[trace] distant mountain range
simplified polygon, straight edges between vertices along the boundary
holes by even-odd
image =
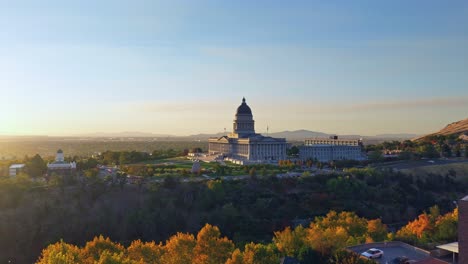
[[[422,140],[430,136],[441,135],[463,134],[468,134],[468,118],[462,120],[454,122],[448,125],[439,131],[437,132],[415,138],[414,140]]]
[[[118,138],[139,137],[174,137],[174,136],[167,134],[158,134],[142,132],[134,131],[124,131],[126,132],[107,133],[99,132],[95,133],[83,134],[76,135],[74,136],[81,137],[94,137],[101,138],[105,137],[112,138]]]
[[[185,136],[179,136],[167,134],[157,134],[153,133],[125,131],[126,132],[106,133],[98,132],[96,133],[80,134],[59,138],[120,138],[124,139],[135,138],[152,138],[160,140],[175,140],[190,141],[195,140],[200,141],[204,141],[211,137],[220,137],[231,132],[222,133],[222,132],[211,134],[203,133],[205,134],[197,134]],[[307,138],[328,137],[336,134],[329,134],[321,132],[307,130],[301,129],[303,130],[288,131],[276,132],[267,134],[265,133],[261,133],[264,135],[281,138],[285,138],[290,141],[301,141]],[[419,135],[414,134],[381,134],[374,136],[348,135],[339,135],[340,138],[362,138],[366,141],[402,140],[414,138]],[[18,139],[25,138],[55,138],[57,137],[37,136],[29,136],[25,137],[19,136],[0,136],[0,138],[8,139],[14,138]]]
[[[285,138],[291,141],[301,141],[307,138],[329,137],[337,134],[328,134],[326,133],[307,130],[296,130],[294,131],[288,131],[276,132],[267,134],[262,132],[263,135],[267,135],[272,137]],[[410,139],[415,137],[419,135],[413,134],[408,134],[381,134],[374,136],[349,135],[339,135],[340,138],[352,138],[375,139],[389,139],[387,140],[396,139],[394,140],[401,139]],[[215,134],[200,134],[188,136],[190,138],[203,139],[207,139],[211,137],[219,137],[225,135],[225,133],[219,133]]]

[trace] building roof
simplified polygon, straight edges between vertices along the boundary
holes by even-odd
[[[458,242],[454,242],[450,243],[437,246],[437,248],[438,248],[452,252],[457,253],[459,253],[459,247]]]
[[[262,134],[254,134],[241,138],[232,138],[228,136],[224,136],[217,138],[211,138],[210,137],[209,142],[232,143],[246,143],[244,144],[251,143],[267,143],[271,142],[278,143],[285,143],[287,139],[283,138],[276,138],[260,135]]]
[[[25,167],[25,164],[13,164],[8,168],[13,169],[20,169]]]
[[[252,112],[250,108],[246,103],[245,97],[244,99],[243,97],[242,103],[237,109],[236,115],[252,115]]]

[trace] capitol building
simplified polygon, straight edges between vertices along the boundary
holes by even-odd
[[[233,132],[228,135],[217,138],[209,138],[209,155],[217,155],[217,156],[233,162],[239,164],[259,163],[270,162],[286,159],[286,153],[287,143],[285,138],[274,138],[255,133],[255,127],[252,112],[250,108],[247,104],[245,98],[243,98],[242,103],[237,109],[237,110],[233,124]]]

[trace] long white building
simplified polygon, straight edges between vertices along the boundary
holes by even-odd
[[[224,158],[240,164],[270,162],[286,159],[286,153],[287,143],[285,138],[276,138],[264,136],[260,134],[255,133],[255,129],[253,117],[251,109],[246,103],[245,98],[243,98],[242,103],[237,110],[233,124],[233,132],[226,136],[209,139],[209,155],[218,155]]]
[[[299,153],[300,158],[304,160],[310,159],[325,162],[336,160],[365,160],[366,156],[363,151],[362,141],[357,139],[340,139],[336,136],[328,138],[315,138],[305,139],[304,145],[299,147],[300,152]]]

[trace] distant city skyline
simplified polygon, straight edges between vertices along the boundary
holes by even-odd
[[[468,118],[468,1],[390,1],[386,2],[366,1],[178,1],[104,1],[69,2],[59,1],[20,1],[0,3],[0,96],[0,135],[40,135],[63,136],[101,132],[108,133],[126,131],[178,135],[221,132],[226,128],[230,131],[235,110],[244,95],[252,109],[258,132],[264,133],[268,125],[271,132],[304,129],[328,133],[370,135],[393,133],[425,134],[439,130],[449,123]]]

